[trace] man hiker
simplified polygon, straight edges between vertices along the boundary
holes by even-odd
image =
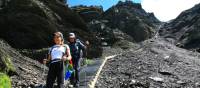
[[[71,76],[70,80],[71,84],[75,87],[79,87],[80,80],[79,76],[80,76],[79,72],[80,74],[80,65],[82,60],[81,60],[83,55],[83,51],[87,50],[86,49],[86,46],[78,39],[76,39],[76,37],[74,33],[69,33],[69,37],[68,42],[69,42],[68,46],[69,45],[72,58],[73,66],[75,70],[75,72],[74,76]],[[88,40],[86,44],[89,44]]]
[[[46,60],[45,58],[43,63],[47,64],[45,63],[49,62],[50,63],[49,68],[46,84],[46,88],[53,88],[53,85],[56,79],[57,79],[57,84],[58,88],[64,88],[64,61],[72,59],[71,58],[70,50],[68,45],[64,45],[64,43],[63,34],[61,32],[57,32],[53,34],[53,40],[54,44],[49,50],[48,57]]]

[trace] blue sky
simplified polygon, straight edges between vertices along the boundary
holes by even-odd
[[[81,5],[79,4],[84,5],[90,6],[91,5],[102,5],[104,9],[105,10],[106,10],[117,3],[119,0],[68,0],[69,7],[70,6]],[[139,3],[142,1],[140,0],[133,0],[134,2]],[[123,1],[125,0],[121,0]]]

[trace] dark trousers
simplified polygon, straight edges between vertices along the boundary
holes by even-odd
[[[47,78],[47,83],[46,84],[47,88],[53,88],[53,85],[56,79],[57,79],[57,82],[58,88],[64,88],[64,74],[63,70],[64,72],[63,65],[64,65],[62,61],[58,61],[60,62],[55,62],[50,64],[49,70]]]
[[[80,58],[76,59],[72,59],[73,65],[73,67],[75,71],[75,73],[73,73],[70,79],[71,84],[75,85],[79,85],[80,81],[80,61],[81,63]]]

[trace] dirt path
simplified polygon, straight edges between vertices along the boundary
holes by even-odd
[[[114,58],[115,57],[119,55],[121,54],[118,54],[118,55],[114,55],[106,57],[105,58],[102,63],[98,69],[98,70],[94,78],[90,81],[89,88],[94,88],[96,83],[101,71],[103,68],[108,59]]]

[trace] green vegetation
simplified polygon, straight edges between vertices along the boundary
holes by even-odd
[[[0,73],[0,88],[11,88],[11,81],[9,77],[5,74],[4,73]]]
[[[4,59],[4,63],[5,63],[7,68],[6,71],[7,72],[11,71],[14,72],[15,70],[15,69],[10,59],[10,56],[7,55]]]
[[[85,58],[84,63],[84,65],[90,65],[94,63],[95,62],[91,59]]]
[[[2,66],[0,67],[0,71],[4,72],[5,73],[11,72],[15,72],[15,69],[12,63],[11,58],[9,55],[4,52],[2,51],[4,50],[0,50],[0,58],[1,62],[3,62]]]

